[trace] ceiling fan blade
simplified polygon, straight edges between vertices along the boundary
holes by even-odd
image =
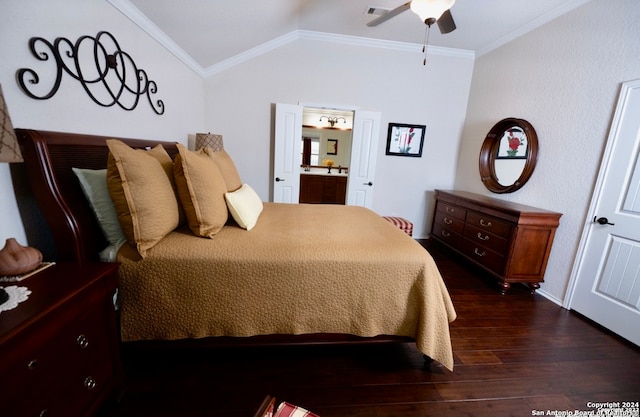
[[[456,29],[456,25],[451,14],[450,9],[447,9],[437,21],[439,29],[442,34],[446,34],[451,32]]]
[[[395,8],[373,20],[367,23],[367,27],[374,27],[386,21],[407,10],[410,8],[410,1]]]

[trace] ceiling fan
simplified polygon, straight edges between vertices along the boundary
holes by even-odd
[[[437,22],[440,32],[443,34],[449,33],[456,29],[455,23],[451,14],[450,9],[456,0],[412,0],[401,5],[393,9],[366,24],[370,27],[375,27],[405,11],[410,9],[419,16],[422,21],[430,28],[432,24]]]

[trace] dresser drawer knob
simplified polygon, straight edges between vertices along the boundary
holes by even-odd
[[[35,370],[38,364],[38,363],[37,359],[33,359],[29,361],[27,365],[28,370],[31,371]]]
[[[479,222],[481,226],[486,227],[491,227],[492,225],[491,221],[485,222],[484,219],[480,219],[480,221]]]
[[[88,338],[84,335],[82,334],[77,337],[76,341],[80,348],[83,349],[87,348],[89,343]]]
[[[42,410],[39,414],[39,417],[45,417],[49,414],[47,409]]]
[[[455,208],[447,207],[445,207],[446,212],[451,213],[455,213]]]
[[[478,248],[474,248],[474,253],[478,256],[483,257],[487,254],[486,253],[485,251],[480,252]]]
[[[441,233],[441,235],[448,238],[449,236],[450,238],[450,233],[444,230],[442,230]]]
[[[477,235],[478,239],[485,241],[489,240],[490,236],[486,235],[483,236],[482,233],[478,232]]]
[[[445,217],[443,220],[444,223],[448,225],[451,225],[453,222],[454,221],[450,219]]]
[[[84,381],[84,385],[88,390],[92,390],[96,387],[96,383],[94,379],[90,376],[87,376]]]

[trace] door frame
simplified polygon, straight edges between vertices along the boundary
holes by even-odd
[[[302,116],[305,108],[324,109],[331,110],[348,111],[353,112],[354,118],[354,125],[352,129],[351,162],[354,160],[354,141],[355,133],[357,129],[355,125],[358,113],[362,115],[369,114],[377,114],[377,119],[373,129],[375,136],[370,138],[377,141],[368,148],[373,151],[369,155],[369,164],[371,169],[367,170],[368,173],[375,169],[379,137],[380,112],[363,111],[358,106],[342,105],[333,105],[305,102],[299,101],[298,104],[275,103],[274,108],[275,123],[276,127],[274,131],[274,152],[276,148],[276,144],[278,140],[278,106],[287,106],[296,107],[299,109],[300,117],[299,125],[294,128],[302,130]],[[354,199],[349,197],[353,190],[358,190],[353,185],[352,164],[350,162],[349,173],[347,180],[347,187],[346,204],[356,205]],[[367,197],[363,202],[364,206],[370,208],[372,204],[373,182],[373,178],[367,179],[367,184],[370,188],[367,193]],[[272,180],[275,181],[276,161],[277,155],[272,155],[273,161]],[[270,193],[274,202],[277,192],[276,187],[272,181],[271,185],[272,192]],[[290,183],[299,190],[299,178],[296,184]],[[297,195],[292,202],[297,203]],[[374,158],[372,162],[370,158]]]

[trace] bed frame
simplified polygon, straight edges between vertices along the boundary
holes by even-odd
[[[98,252],[107,246],[106,240],[72,170],[73,167],[89,169],[105,169],[107,164],[108,151],[106,140],[114,137],[37,130],[15,129],[20,143],[25,163],[26,175],[28,183],[28,199],[33,199],[46,223],[39,226],[49,228],[56,254],[54,260],[60,262],[98,262]],[[331,344],[413,342],[413,338],[396,336],[381,336],[368,338],[339,334],[313,334],[309,335],[274,335],[243,338],[221,337],[194,340],[126,342],[126,348],[158,348],[230,346],[253,346],[307,344]],[[172,158],[177,152],[176,143],[126,138],[118,138],[134,148],[146,148],[156,146],[160,142]],[[22,212],[23,218],[30,215]],[[46,233],[41,230],[37,234]]]

